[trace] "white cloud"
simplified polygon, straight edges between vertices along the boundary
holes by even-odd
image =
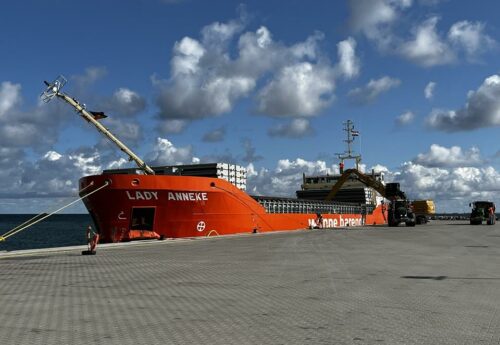
[[[483,84],[475,91],[469,91],[467,97],[467,101],[464,107],[457,110],[446,110],[434,109],[429,115],[426,120],[428,126],[435,129],[443,131],[450,132],[473,130],[479,128],[500,125],[500,75],[492,75],[484,80]]]
[[[155,166],[168,165],[187,164],[191,164],[199,162],[198,158],[193,156],[192,148],[191,146],[183,147],[175,147],[169,140],[162,138],[157,138],[155,145],[152,151],[147,156],[151,166]]]
[[[199,64],[201,59],[205,53],[205,49],[200,42],[196,40],[189,37],[184,37],[180,42],[176,42],[173,49],[174,55],[171,62],[172,73],[174,77],[188,75],[197,73],[200,69]]]
[[[209,46],[211,49],[218,50],[222,48],[236,33],[240,32],[243,28],[243,23],[241,19],[239,20],[233,20],[226,23],[215,22],[207,26],[202,29],[202,40],[205,46]]]
[[[437,212],[454,212],[459,211],[464,212],[468,212],[468,203],[474,200],[483,199],[499,202],[498,193],[500,190],[500,174],[492,167],[472,167],[468,166],[462,167],[445,168],[439,167],[428,167],[411,162],[406,162],[400,167],[398,172],[394,174],[395,181],[400,182],[403,189],[411,199],[433,199],[436,204]]]
[[[339,61],[336,67],[336,69],[340,75],[344,76],[347,80],[355,77],[359,75],[360,67],[360,62],[356,55],[355,51],[356,47],[356,41],[350,36],[347,40],[342,41],[337,44],[337,52]]]
[[[375,80],[371,79],[367,84],[367,85],[361,88],[356,88],[350,91],[348,95],[351,99],[352,102],[359,104],[367,104],[374,101],[380,94],[386,92],[392,88],[399,86],[401,81],[398,79],[385,76]]]
[[[20,90],[21,92],[21,84],[14,84],[8,81],[6,81],[1,83],[0,88],[0,119],[4,117],[13,107],[20,103],[21,99]]]
[[[430,147],[429,152],[420,154],[412,161],[415,163],[427,167],[452,167],[463,166],[467,167],[474,166],[484,163],[483,159],[481,158],[479,149],[477,147],[473,147],[466,151],[463,151],[461,147],[457,146],[453,146],[449,148],[441,146],[437,144],[432,144]]]
[[[259,92],[258,99],[258,111],[265,114],[277,116],[313,116],[330,104],[332,100],[332,93],[334,89],[334,83],[332,69],[314,65],[308,62],[304,62],[294,65],[284,67],[279,73],[275,79],[270,82]]]
[[[107,115],[115,117],[130,116],[134,116],[144,110],[146,106],[146,100],[136,92],[124,87],[117,90],[111,97],[103,101],[101,106],[105,112],[110,112],[112,113]]]
[[[426,99],[432,99],[434,95],[434,91],[437,84],[434,82],[432,81],[428,83],[424,89],[424,95]]]
[[[284,137],[295,138],[300,138],[305,136],[312,135],[314,132],[310,125],[309,119],[300,118],[296,118],[285,124],[279,124],[268,131],[270,136]]]
[[[456,45],[458,49],[463,49],[465,52],[468,58],[473,60],[480,54],[496,46],[496,42],[491,37],[484,33],[485,24],[480,22],[472,23],[468,21],[461,21],[452,25],[448,33],[448,38],[452,44]]]
[[[413,122],[413,121],[415,117],[414,113],[410,111],[407,111],[403,113],[396,118],[396,123],[401,126],[407,125]]]
[[[102,170],[100,159],[100,155],[98,151],[80,152],[74,153],[69,155],[69,159],[81,174],[81,176],[92,175],[100,174]]]
[[[117,169],[124,168],[129,162],[128,160],[122,157],[116,160],[109,162],[106,166],[107,169]]]
[[[25,159],[23,150],[0,150],[0,199],[40,198],[68,197],[77,195],[78,187],[78,179],[84,175],[99,174],[101,171],[101,156],[97,151],[88,148],[69,152],[61,153],[51,150],[41,154],[38,159],[32,162]],[[1,157],[6,156],[10,157],[8,161],[3,161]]]
[[[459,21],[455,23],[450,27],[447,35],[439,33],[436,27],[439,17],[433,16],[419,24],[414,26],[411,39],[406,38],[405,23],[412,23],[412,17],[404,14],[405,10],[411,7],[415,1],[407,0],[349,0],[350,14],[349,24],[354,33],[361,32],[384,53],[397,54],[419,65],[426,67],[449,64],[456,61],[463,50],[467,59],[473,62],[477,61],[479,55],[497,46],[496,42],[484,32],[485,24],[480,22]],[[436,5],[439,0],[420,0],[416,3],[421,6]]]
[[[271,33],[266,27],[261,27],[254,32],[245,32],[240,34],[244,27],[242,19],[226,23],[214,23],[203,28],[200,40],[185,37],[175,44],[171,64],[171,79],[153,82],[160,89],[156,102],[160,110],[159,117],[161,121],[182,120],[185,125],[194,120],[230,112],[238,100],[250,96],[257,86],[260,79],[265,78],[265,86],[256,94],[257,110],[262,114],[274,116],[308,116],[315,115],[327,106],[333,97],[334,83],[334,70],[327,59],[320,53],[318,43],[324,36],[321,32],[316,32],[304,41],[287,46],[273,40]],[[356,69],[354,52],[350,53],[346,44],[356,45],[351,39],[343,45],[343,68],[351,68],[344,73],[355,73]],[[236,50],[230,46],[238,37]],[[160,125],[164,132],[172,126]],[[184,126],[174,128],[182,131]]]
[[[61,159],[62,155],[55,151],[48,151],[43,157],[43,159],[46,159],[50,161],[55,161]]]
[[[350,25],[354,32],[361,32],[367,37],[378,45],[379,48],[384,50],[390,48],[393,44],[395,39],[391,29],[392,24],[401,18],[401,12],[412,5],[412,0],[350,0],[349,4],[351,15],[349,20]]]
[[[436,25],[439,19],[438,17],[431,17],[422,23],[421,25],[414,29],[414,39],[403,43],[399,48],[400,53],[405,57],[414,62],[425,67],[447,64],[455,60],[455,53],[447,43],[439,35],[436,30]]]

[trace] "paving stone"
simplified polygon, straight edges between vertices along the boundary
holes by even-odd
[[[458,221],[440,221],[412,228],[369,227],[331,230],[313,230],[191,240],[184,239],[99,247],[95,256],[81,256],[82,247],[0,254],[0,344],[328,344],[498,344],[500,340],[500,226],[472,226]]]

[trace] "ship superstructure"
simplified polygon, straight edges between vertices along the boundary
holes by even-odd
[[[337,155],[339,159],[339,174],[333,174],[313,175],[309,176],[303,175],[303,182],[300,189],[296,193],[297,197],[301,199],[316,200],[325,200],[334,186],[342,176],[344,172],[345,162],[351,160],[355,162],[355,167],[359,172],[359,166],[362,159],[361,154],[356,154],[353,149],[352,145],[356,138],[360,135],[359,131],[355,130],[353,122],[349,120],[344,123],[344,129],[347,138],[343,141],[347,144],[345,152]],[[384,199],[374,188],[368,186],[359,180],[359,176],[355,174],[351,174],[332,200],[343,202],[352,202],[376,206],[381,204]],[[384,173],[372,171],[368,176],[373,180],[381,183],[385,186]]]

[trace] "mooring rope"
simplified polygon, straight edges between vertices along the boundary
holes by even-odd
[[[110,182],[106,181],[102,186],[75,200],[56,210],[49,213],[43,213],[39,214],[25,222],[17,226],[3,234],[0,238],[0,242],[5,240],[10,237],[30,227],[35,224],[36,224],[58,212],[91,195],[108,186]],[[88,188],[93,185],[93,182],[87,186],[80,191],[80,193]]]

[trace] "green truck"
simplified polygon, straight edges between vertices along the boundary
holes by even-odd
[[[472,209],[470,217],[470,225],[481,225],[485,220],[487,225],[494,225],[496,221],[495,208],[495,203],[488,201],[475,201],[469,204]]]

